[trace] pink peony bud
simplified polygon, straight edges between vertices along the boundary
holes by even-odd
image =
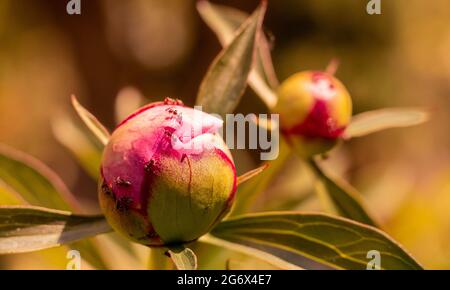
[[[280,125],[282,133],[290,144],[296,153],[305,158],[325,152],[333,147],[342,135],[351,118],[352,112],[352,101],[348,92],[342,83],[330,74],[323,72],[316,72],[309,71],[298,73],[290,77],[282,83],[278,91],[278,102],[274,108],[274,112],[280,114]]]
[[[164,102],[154,103],[142,108],[123,121],[114,132],[103,153],[99,194],[100,205],[111,226],[117,231],[134,241],[149,246],[159,246],[194,241],[212,229],[228,212],[233,202],[236,189],[236,171],[230,152],[222,139],[217,133],[223,124],[221,120],[205,113],[184,106],[181,101],[167,100]]]

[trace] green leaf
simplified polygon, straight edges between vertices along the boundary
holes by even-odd
[[[255,169],[245,173],[242,175],[237,177],[236,183],[238,187],[239,186],[244,183],[254,178],[266,170],[269,165],[267,164],[264,165],[259,167]]]
[[[372,226],[377,226],[376,222],[370,216],[365,208],[364,203],[359,192],[343,180],[335,177],[330,177],[319,165],[317,160],[311,160],[310,163],[316,174],[323,183],[327,192],[327,196],[331,199],[334,207],[339,215]]]
[[[68,189],[60,178],[50,169],[40,161],[24,153],[8,147],[4,145],[0,145],[0,179],[10,188],[20,195],[27,203],[41,206],[66,210],[70,210],[71,206],[75,208],[80,208],[71,192]]]
[[[361,113],[353,117],[351,122],[344,134],[344,138],[348,139],[367,135],[376,132],[387,129],[414,126],[426,122],[429,118],[428,112],[422,109],[406,108],[389,108]]]
[[[97,239],[98,237],[94,238],[86,239],[79,240],[73,243],[66,245],[71,249],[78,250],[84,260],[88,262],[91,266],[98,270],[105,270],[110,269],[105,262],[106,262],[103,257],[99,252],[102,246]]]
[[[271,265],[279,268],[285,270],[296,270],[303,269],[301,267],[288,262],[280,258],[276,255],[266,251],[262,251],[253,247],[249,246],[239,243],[231,242],[225,239],[217,238],[209,234],[202,236],[199,240],[199,244],[207,244],[215,246],[218,249],[212,253],[216,255],[216,256],[223,253],[230,255],[234,252],[240,253],[252,257],[256,258],[265,262]],[[210,261],[209,264],[216,265],[213,263],[217,261]],[[207,256],[210,257],[210,253],[208,252]],[[224,251],[225,249],[229,250],[228,252]]]
[[[22,204],[22,201],[17,193],[12,190],[7,186],[1,182],[0,183],[0,205],[18,205]]]
[[[239,185],[236,193],[237,199],[233,208],[230,214],[232,216],[239,215],[245,213],[249,211],[252,205],[258,197],[270,184],[273,179],[277,174],[283,167],[286,161],[290,155],[290,150],[288,144],[283,140],[285,139],[280,139],[279,150],[279,154],[277,159],[271,161],[266,164],[267,168],[258,175],[252,178],[243,184]]]
[[[86,133],[75,125],[70,119],[62,115],[56,118],[52,123],[52,129],[55,137],[62,145],[68,149],[78,162],[83,169],[95,180],[98,180],[102,149],[103,145],[100,146],[90,139]]]
[[[103,216],[82,216],[74,215],[68,212],[36,207],[24,207],[6,206],[0,208],[0,254],[4,254],[21,253],[35,251],[63,245],[111,231],[110,227]]]
[[[191,249],[183,247],[176,247],[174,248],[170,248],[168,252],[177,269],[180,270],[196,270],[197,268],[197,258],[195,254]]]
[[[412,269],[417,270],[423,268],[402,247],[383,232],[375,228],[346,219],[320,214],[308,214],[296,212],[268,212],[237,217],[221,223],[212,231],[212,235],[233,244],[256,249],[279,258],[295,265],[302,266],[301,261],[306,258],[337,269],[365,269],[372,258],[367,258],[369,251],[379,251],[381,259],[381,269]]]
[[[99,140],[105,146],[108,142],[110,137],[110,133],[108,131],[100,122],[96,117],[87,110],[78,102],[77,98],[73,95],[72,98],[72,104],[74,108],[82,120],[86,125]]]
[[[267,6],[267,2],[263,2],[253,14],[239,29],[238,33],[230,44],[224,48],[214,61],[208,71],[200,87],[197,98],[197,105],[203,106],[203,111],[224,115],[233,111],[238,104],[244,92],[252,65],[255,54],[255,44],[257,37],[260,32],[262,23]]]
[[[0,190],[0,195],[2,199],[2,204],[15,205],[18,203],[17,195],[22,198],[20,203],[25,202],[32,205],[61,209],[66,211],[74,209],[80,210],[81,207],[72,194],[57,174],[40,161],[24,153],[0,144],[0,188],[3,186],[4,191]],[[83,241],[83,243],[78,242],[73,245],[83,250],[81,251],[91,255],[83,257],[92,265],[99,268],[105,268],[105,264],[102,259],[99,253],[95,250],[97,246],[93,241]],[[15,198],[16,202],[5,202],[7,192],[10,198]]]
[[[249,84],[252,88],[262,99],[269,107],[273,107],[276,103],[277,97],[273,91],[279,84],[274,70],[270,52],[270,44],[265,36],[262,32],[257,39],[256,61],[249,77]],[[245,21],[249,16],[247,13],[230,7],[210,3],[209,1],[198,1],[197,6],[199,13],[207,25],[213,30],[224,47],[231,43],[238,29]]]

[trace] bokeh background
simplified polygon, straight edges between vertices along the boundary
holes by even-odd
[[[285,0],[270,1],[264,29],[271,42],[273,59],[278,76],[282,80],[291,74],[306,69],[324,69],[332,57],[337,57],[342,62],[337,75],[347,86],[353,97],[355,113],[383,107],[408,106],[427,106],[433,114],[430,122],[415,128],[391,130],[348,142],[332,152],[329,162],[336,174],[343,176],[362,192],[370,210],[387,232],[399,241],[428,268],[450,268],[450,143],[449,132],[450,108],[450,2],[446,0],[423,1],[417,0],[382,0],[382,15],[366,15],[366,0]],[[52,123],[61,115],[73,115],[69,96],[73,94],[111,130],[115,124],[115,100],[119,94],[127,96],[145,96],[149,102],[168,96],[180,98],[187,104],[193,105],[199,84],[209,65],[221,48],[215,36],[199,17],[193,0],[82,0],[82,15],[67,16],[65,0],[0,0],[0,141],[36,156],[57,172],[91,211],[95,212],[96,186],[80,168],[66,149],[57,142],[52,132]],[[293,158],[255,208],[266,204],[275,209],[320,209],[317,200],[309,195],[311,187],[307,185],[304,166]],[[0,268],[51,268],[46,261],[30,259],[30,255],[14,255],[2,260]],[[266,112],[264,104],[248,89],[237,111],[260,113]],[[239,171],[254,168],[258,162],[253,152],[237,153]],[[250,12],[258,5],[258,1],[214,1]]]

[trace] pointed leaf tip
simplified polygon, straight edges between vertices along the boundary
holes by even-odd
[[[85,124],[99,140],[104,146],[109,142],[110,135],[109,131],[105,128],[97,118],[80,104],[77,99],[75,95],[72,95],[71,98],[72,104],[77,113]]]
[[[345,131],[344,136],[345,139],[360,137],[384,130],[394,128],[410,127],[421,124],[429,120],[429,114],[428,110],[417,108],[387,108],[365,112],[354,116],[350,124]]]
[[[238,186],[243,183],[258,175],[268,168],[269,166],[269,164],[264,164],[264,165],[260,167],[245,173],[237,178],[237,186]]]
[[[224,115],[233,112],[237,106],[245,90],[256,53],[256,42],[259,35],[267,6],[267,2],[263,1],[257,9],[240,27],[237,33],[231,43],[223,49],[213,62],[208,71],[200,86],[197,98],[197,104],[202,106],[206,112]]]
[[[270,109],[277,103],[277,97],[274,90],[279,84],[273,65],[270,49],[270,45],[268,39],[261,30],[258,36],[256,42],[257,47],[256,52],[255,62],[248,78],[248,83],[250,86]],[[218,4],[211,3],[208,1],[199,1],[197,5],[197,9],[200,15],[207,25],[214,31],[222,45],[225,47],[230,44],[240,27],[246,20],[249,16],[246,12],[230,7]],[[261,5],[267,5],[266,2]]]

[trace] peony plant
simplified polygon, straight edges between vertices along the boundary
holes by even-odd
[[[208,245],[239,252],[265,261],[277,268],[288,269],[307,268],[312,260],[324,267],[342,269],[367,269],[370,265],[366,254],[375,250],[382,254],[382,263],[374,268],[387,269],[422,269],[421,265],[395,241],[380,229],[367,211],[357,190],[335,178],[331,178],[320,162],[320,156],[334,147],[339,141],[361,136],[387,128],[412,126],[426,120],[426,113],[416,109],[385,109],[352,117],[352,99],[344,86],[334,75],[334,70],[299,72],[279,85],[272,66],[267,41],[262,31],[262,24],[267,4],[264,0],[250,17],[235,9],[199,1],[198,6],[199,13],[218,36],[224,48],[211,65],[199,89],[197,103],[203,107],[203,113],[185,105],[178,99],[167,99],[146,105],[127,116],[123,116],[112,134],[73,97],[72,102],[76,111],[90,130],[89,134],[65,117],[56,120],[53,127],[56,138],[73,153],[82,166],[98,183],[98,197],[102,214],[89,215],[57,175],[40,162],[25,154],[0,145],[0,254],[26,253],[54,247],[65,247],[78,250],[85,262],[93,268],[105,269],[112,268],[107,258],[116,248],[125,254],[121,260],[130,259],[137,263],[134,253],[138,244],[143,245],[139,251],[150,249],[149,269],[196,269],[199,262],[195,253],[207,249],[207,254],[200,259],[212,259],[215,253]],[[277,159],[241,176],[236,176],[235,161],[218,132],[223,125],[217,115],[233,113],[248,83],[272,111],[280,115],[280,124],[271,124],[282,132],[287,146]],[[308,162],[323,185],[338,214],[286,211],[250,213],[248,202],[259,195],[286,159],[286,151],[292,151]],[[118,232],[124,239],[110,232]],[[120,111],[122,102],[118,101]]]

